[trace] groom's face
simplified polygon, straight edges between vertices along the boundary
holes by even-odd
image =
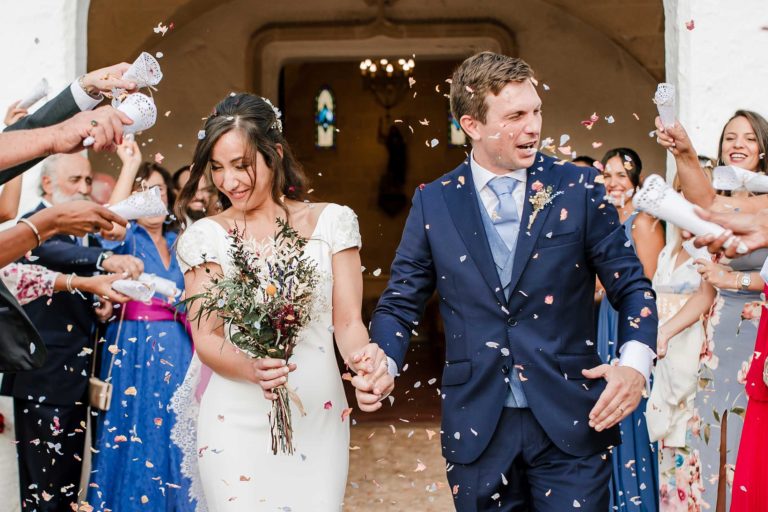
[[[530,79],[519,82],[510,82],[496,95],[490,94],[484,99],[488,107],[485,122],[474,121],[475,133],[471,133],[474,155],[478,163],[492,171],[502,172],[530,167],[534,162],[540,136],[542,122],[541,101]]]

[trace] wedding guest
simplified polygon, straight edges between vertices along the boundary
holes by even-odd
[[[41,161],[47,155],[70,152],[82,147],[82,140],[88,136],[94,137],[94,144],[90,147],[95,151],[114,150],[114,144],[121,142],[123,124],[133,124],[129,117],[110,106],[105,106],[92,111],[104,98],[104,93],[111,94],[112,89],[121,88],[132,92],[136,87],[136,83],[121,78],[131,64],[121,63],[93,71],[81,76],[54,98],[46,103],[32,114],[21,118],[5,129],[0,138],[0,184],[13,179]]]
[[[582,167],[594,167],[594,165],[597,160],[587,155],[580,155],[573,159],[572,162],[575,165]]]
[[[768,457],[768,422],[768,364],[766,356],[768,349],[768,314],[765,310],[765,301],[755,305],[761,314],[759,327],[752,360],[746,374],[746,392],[749,397],[739,449],[733,483],[733,496],[730,511],[735,512],[749,512],[763,509],[768,501],[768,469],[766,465],[766,457]],[[761,272],[764,279],[768,280],[767,272]],[[768,296],[768,284],[763,292]]]
[[[115,395],[108,411],[99,413],[88,500],[89,504],[99,510],[132,510],[146,506],[154,510],[181,512],[195,509],[188,501],[181,473],[181,451],[169,440],[174,419],[168,407],[172,395],[183,380],[193,352],[184,314],[176,310],[178,297],[169,298],[156,293],[149,304],[132,301],[126,303],[108,326],[102,351],[101,379],[112,383]],[[169,219],[164,215],[136,220],[128,230],[124,241],[117,246],[110,244],[116,254],[128,254],[138,258],[144,263],[144,272],[172,281],[178,290],[183,290],[184,280],[173,249],[177,234],[168,229]],[[116,150],[123,166],[109,203],[115,204],[135,192],[158,186],[165,205],[173,202],[173,181],[167,170],[155,163],[142,162],[140,147],[132,140],[126,140]],[[135,435],[141,436],[141,442],[130,442]],[[123,394],[128,389],[136,390],[135,394]]]
[[[653,385],[646,409],[646,418],[651,441],[659,442],[658,455],[660,486],[658,498],[661,512],[700,512],[702,505],[701,494],[704,490],[698,452],[690,448],[693,429],[698,423],[694,415],[694,401],[697,385],[700,354],[705,335],[703,319],[710,309],[715,297],[715,287],[701,279],[693,258],[683,247],[681,233],[674,225],[667,225],[671,240],[660,253],[653,285],[656,292],[660,326],[657,343],[658,361],[655,368]],[[675,177],[673,188],[680,192],[679,178]]]
[[[29,264],[13,263],[0,269],[0,278],[5,286],[21,305],[27,304],[41,297],[52,297],[55,292],[84,293],[106,298],[113,303],[121,303],[126,301],[127,297],[113,290],[111,286],[114,281],[124,277],[119,274],[102,274],[91,276],[66,275],[59,272],[53,271],[39,265]]]
[[[608,199],[618,210],[619,220],[643,267],[643,272],[649,279],[654,276],[660,252],[664,246],[664,232],[659,222],[645,213],[634,211],[631,199],[640,184],[642,163],[636,152],[628,148],[616,148],[608,151],[601,160],[604,181]],[[627,508],[631,505],[630,499],[638,499],[647,512],[655,512],[658,507],[658,480],[656,446],[650,442],[645,422],[646,399],[644,397],[636,410],[620,423],[622,444],[613,449],[613,468],[611,486],[611,507]],[[601,300],[598,315],[597,346],[600,357],[607,363],[619,358],[616,347],[618,336],[618,313],[607,300]]]
[[[24,310],[38,330],[48,352],[47,360],[39,369],[4,375],[1,392],[13,396],[22,507],[29,509],[63,510],[77,501],[85,433],[82,426],[86,419],[87,387],[92,345],[90,337],[98,319],[93,308],[94,299],[81,294],[67,293],[37,299],[24,306]],[[25,260],[71,276],[90,275],[100,270],[137,276],[142,270],[142,262],[130,256],[114,255],[100,247],[94,237],[77,238],[57,234],[32,251],[32,257]],[[41,182],[44,193],[42,202],[35,211],[71,201],[87,199],[90,193],[90,164],[82,155],[56,155],[47,159],[41,172]],[[110,303],[100,299],[102,318],[109,313]],[[36,215],[28,214],[27,219],[33,219]]]
[[[173,178],[173,193],[177,198],[181,191],[184,187],[189,179],[190,173],[190,165],[184,165],[173,173],[172,180]]]
[[[693,436],[692,448],[699,450],[705,490],[703,496],[704,502],[730,508],[732,493],[737,491],[731,486],[743,424],[741,417],[748,404],[744,386],[757,332],[756,321],[742,321],[741,315],[745,305],[759,300],[764,283],[758,272],[768,256],[768,250],[760,250],[731,260],[728,267],[709,261],[699,260],[701,277],[719,289],[707,327],[707,345],[702,357],[699,378],[699,386],[694,405],[702,423],[699,436]],[[738,210],[753,212],[768,206],[768,195],[733,195],[729,197],[718,195],[700,168],[695,150],[679,122],[673,127],[665,129],[657,119],[657,140],[674,154],[683,192],[687,199],[702,207],[718,211]],[[768,147],[768,124],[762,116],[750,111],[738,110],[722,129],[718,151],[718,164],[733,165],[752,171],[764,172],[767,168],[765,158],[761,156]],[[724,439],[720,435],[725,429],[728,433]]]

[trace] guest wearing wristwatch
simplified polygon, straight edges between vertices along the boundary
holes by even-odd
[[[24,306],[24,310],[39,332],[48,352],[48,357],[42,368],[30,371],[4,375],[1,393],[13,397],[22,506],[30,510],[66,510],[77,498],[85,436],[84,424],[87,418],[87,389],[93,343],[92,336],[97,320],[103,321],[111,316],[111,303],[99,297],[87,296],[76,292],[69,279],[72,293],[62,293],[35,300]],[[97,239],[90,235],[81,238],[60,234],[52,237],[33,250],[31,256],[21,260],[25,263],[34,263],[63,274],[82,276],[92,275],[100,270],[137,277],[143,271],[143,263],[133,256],[112,254],[101,247]],[[30,215],[48,207],[76,200],[89,200],[92,179],[89,161],[80,155],[54,155],[44,162],[41,179],[42,202]]]

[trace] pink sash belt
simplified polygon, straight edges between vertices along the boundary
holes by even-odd
[[[185,313],[181,313],[172,305],[160,299],[152,298],[149,304],[136,301],[130,301],[121,306],[124,308],[123,319],[135,321],[176,321],[182,324],[189,335],[191,341],[191,329]]]

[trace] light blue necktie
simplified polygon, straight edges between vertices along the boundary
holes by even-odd
[[[513,196],[513,193],[519,183],[517,179],[507,176],[494,178],[487,183],[488,187],[494,192],[498,199],[499,204],[496,210],[496,215],[492,217],[495,229],[504,241],[510,251],[514,252],[515,247],[519,230],[520,220],[516,203]]]
[[[499,236],[504,242],[509,251],[513,256],[516,246],[520,224],[520,220],[515,199],[512,194],[520,182],[512,177],[506,176],[494,178],[486,184],[496,194],[499,204],[491,220]],[[511,373],[509,383],[510,390],[505,400],[505,406],[515,408],[528,408],[528,402],[523,390],[518,368],[514,367]],[[508,300],[511,291],[509,288],[511,283],[507,282],[502,284],[505,296]]]

